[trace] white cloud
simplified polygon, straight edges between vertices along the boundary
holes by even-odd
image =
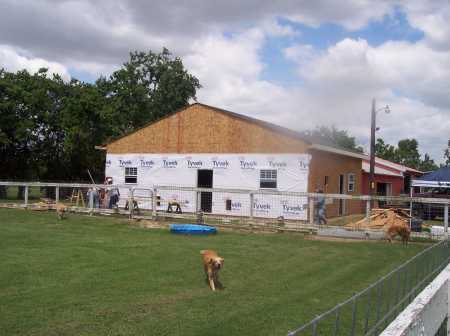
[[[406,12],[411,25],[419,29],[424,32],[426,42],[432,47],[440,49],[450,50],[450,27],[449,23],[450,19],[450,2],[447,0],[435,0],[431,1],[413,0],[405,0],[403,3],[403,7]]]
[[[318,56],[318,52],[316,51],[312,45],[304,45],[296,44],[298,45],[293,45],[287,48],[283,49],[283,56],[289,60],[293,61],[299,65],[302,64],[307,64],[311,62],[314,58]]]
[[[371,98],[376,96],[380,104],[387,103],[392,104],[392,115],[379,117],[381,129],[379,134],[392,143],[403,137],[416,137],[425,151],[432,152],[435,159],[442,159],[441,151],[449,137],[450,99],[448,92],[450,81],[450,3],[446,0],[427,1],[423,0],[345,0],[290,1],[248,0],[171,2],[139,0],[62,0],[24,1],[2,0],[0,6],[0,64],[12,71],[24,67],[31,70],[42,65],[68,77],[67,68],[96,75],[109,73],[127,59],[129,50],[160,50],[164,45],[182,58],[188,69],[198,77],[203,87],[198,93],[200,101],[246,114],[297,129],[310,128],[317,124],[334,124],[355,134],[364,143],[368,136]],[[261,54],[268,37],[302,38],[289,21],[316,27],[324,23],[333,23],[350,30],[356,30],[395,12],[397,7],[404,12],[411,25],[424,32],[424,39],[418,42],[386,42],[376,47],[361,39],[345,39],[325,50],[317,50],[311,45],[297,44],[283,50],[284,57],[297,64],[298,86],[285,86],[262,78],[267,65],[263,63]]]
[[[298,9],[285,14],[293,21],[317,27],[325,22],[338,24],[343,26],[349,30],[356,30],[365,26],[371,21],[376,21],[380,20],[386,15],[391,14],[394,9],[395,2],[387,0],[379,0],[375,1],[369,0],[355,0],[339,1],[325,0],[309,1],[305,0],[296,8]]]
[[[65,81],[70,80],[70,76],[67,68],[63,65],[59,63],[55,62],[51,62],[41,58],[36,58],[29,56],[21,55],[18,51],[11,47],[6,45],[0,45],[0,66],[4,68],[8,71],[14,72],[20,70],[26,69],[31,73],[36,73],[39,69],[44,68],[48,68],[48,72],[51,74],[59,74]]]
[[[450,121],[450,102],[447,91],[450,80],[450,53],[432,49],[424,43],[388,42],[374,48],[364,40],[344,39],[324,52],[315,52],[318,56],[305,63],[300,51],[298,73],[304,81],[303,98],[315,113],[313,115],[317,123],[335,124],[342,128],[348,129],[362,140],[367,138],[371,98],[376,97],[380,103],[390,104],[393,112],[388,116],[380,115],[381,135],[386,137],[389,142],[396,143],[400,138],[417,137],[424,150],[432,153],[434,158],[442,160],[441,151],[449,137]],[[285,54],[292,59],[297,55],[296,50],[303,50],[303,46],[292,46]],[[308,53],[315,53],[308,48]]]
[[[264,44],[266,36],[263,29],[250,29],[230,37],[226,37],[222,35],[212,35],[199,40],[192,45],[191,52],[184,58],[184,62],[190,72],[198,77],[203,87],[197,94],[199,101],[274,122],[279,121],[280,115],[291,110],[282,107],[284,102],[289,99],[289,94],[284,87],[259,79],[265,65],[261,62],[259,53]]]
[[[278,23],[280,18],[315,26],[325,22],[331,22],[343,25],[349,29],[356,29],[364,26],[370,21],[379,19],[392,10],[392,5],[389,1],[349,0],[342,2],[331,0],[321,0],[315,1],[303,0],[295,1],[247,0],[213,1],[194,0],[187,2],[176,2],[137,0],[119,0],[115,1],[101,0],[21,0],[2,0],[0,4],[0,43],[29,50],[35,56],[65,64],[68,68],[75,68],[80,64],[119,64],[126,60],[129,50],[160,50],[164,45],[175,53],[182,56],[187,54],[192,43],[208,36],[225,32],[235,32],[257,26],[272,36],[292,36],[298,34],[291,25]]]
[[[274,19],[267,20],[263,21],[260,25],[262,29],[266,34],[270,36],[281,37],[288,37],[299,36],[300,32],[295,30],[291,25],[283,25],[278,22]]]
[[[447,91],[450,80],[450,52],[433,50],[424,43],[420,42],[415,43],[403,42],[387,42],[377,47],[372,47],[364,40],[345,39],[321,53],[316,52],[317,57],[309,58],[309,62],[305,63],[303,58],[299,56],[299,67],[298,71],[301,77],[308,81],[310,85],[327,90],[341,93],[350,90],[358,90],[358,92],[375,92],[385,90],[393,90],[402,95],[423,101],[430,105],[445,108],[450,107],[450,99]],[[302,48],[302,46],[295,46],[288,49],[287,53],[291,60],[295,56],[291,50]]]

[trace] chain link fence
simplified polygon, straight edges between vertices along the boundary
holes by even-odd
[[[104,185],[57,183],[38,183],[0,182],[0,205],[11,207],[24,207],[36,210],[52,209],[57,202],[65,204],[70,210],[94,213],[113,213],[127,215],[131,217],[164,220],[177,220],[243,228],[316,233],[320,236],[328,236],[346,238],[378,239],[383,238],[387,223],[407,224],[411,228],[413,237],[424,238],[438,238],[444,235],[448,221],[448,208],[450,199],[414,197],[396,197],[314,193],[282,192],[270,189],[252,190],[180,187],[176,186],[153,186],[146,188],[133,185]]]
[[[316,335],[331,336],[344,335],[352,336],[357,335],[372,336],[379,335],[414,298],[424,288],[432,281],[435,277],[450,261],[450,247],[448,241],[444,240],[431,246],[378,280],[362,291],[287,334],[291,336]],[[447,327],[442,325],[441,330]]]

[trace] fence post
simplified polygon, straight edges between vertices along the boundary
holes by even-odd
[[[367,295],[366,310],[365,315],[364,330],[364,334],[368,332],[369,328],[370,319],[371,311],[371,286],[367,291]]]
[[[195,201],[194,206],[195,213],[199,212],[198,211],[199,206],[198,197],[199,199],[198,195],[198,191],[194,191],[194,196],[195,198],[194,203]]]
[[[445,204],[444,207],[444,230],[446,234],[446,240],[448,237],[448,222],[449,212],[449,208],[448,204]]]
[[[371,208],[370,205],[370,200],[367,200],[366,203],[366,218],[369,219],[370,217]]]
[[[249,215],[250,219],[253,219],[254,213],[254,194],[255,193],[251,192],[249,194],[250,204],[250,208],[249,206],[250,213]]]
[[[29,188],[26,184],[24,191],[24,203],[26,209],[28,206],[29,189]]]
[[[309,205],[309,222],[312,226],[314,223],[314,219],[315,221],[314,214],[314,198],[312,197],[308,197]]]
[[[412,227],[412,223],[410,222],[412,222],[413,212],[413,205],[412,201],[413,193],[413,188],[411,185],[410,190],[410,202],[409,206],[410,214],[409,225],[410,229]]]
[[[351,336],[354,336],[355,334],[357,311],[357,299],[358,298],[354,297],[352,305],[352,315],[351,332]]]
[[[316,336],[317,334],[317,328],[318,320],[316,320],[313,322],[312,329],[312,336]]]
[[[157,214],[156,208],[157,204],[156,200],[157,196],[157,189],[155,188],[153,188],[152,197],[152,216],[153,220],[156,220]]]
[[[56,186],[55,189],[55,203],[59,203],[59,186]]]
[[[202,208],[201,210],[201,192],[197,191],[196,196],[196,213],[197,213],[201,212]]]
[[[134,192],[133,188],[129,188],[128,206],[129,210],[129,218],[131,219],[133,218],[134,206],[133,192]]]
[[[340,306],[337,306],[335,314],[335,324],[334,331],[333,335],[335,336],[339,334],[340,320]]]
[[[378,325],[380,320],[381,314],[381,308],[382,302],[379,302],[382,300],[381,289],[382,284],[381,282],[376,285],[376,305],[375,303],[376,311],[375,330],[375,335],[378,335],[379,327]]]

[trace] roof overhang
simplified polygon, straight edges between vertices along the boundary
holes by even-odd
[[[385,175],[390,176],[399,177],[403,178],[403,173],[397,170],[387,168],[380,166],[376,165],[378,164],[376,162],[374,173],[377,175]],[[362,168],[363,172],[368,173],[370,173],[370,163],[364,160],[362,163]]]
[[[411,184],[415,187],[423,187],[442,188],[450,188],[450,181],[432,181],[416,180],[412,180]]]
[[[331,153],[341,155],[352,157],[360,159],[366,159],[368,155],[361,154],[354,152],[344,150],[332,147],[319,144],[313,144],[309,147],[312,149]]]
[[[411,173],[423,175],[423,172],[406,166],[387,160],[377,157],[375,159],[376,164],[379,164],[398,171],[405,173]],[[371,157],[367,157],[367,161],[369,161]]]

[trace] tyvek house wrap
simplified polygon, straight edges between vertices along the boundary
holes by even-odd
[[[277,170],[277,191],[307,192],[308,188],[309,162],[312,157],[308,154],[106,154],[105,176],[113,177],[114,184],[122,185],[120,206],[126,202],[127,187],[135,187],[152,190],[154,186],[197,187],[197,170],[202,169],[213,169],[213,188],[260,190],[260,170],[265,169]],[[253,212],[254,217],[275,218],[282,216],[288,219],[307,220],[307,198],[276,195],[264,195],[256,193],[254,197]],[[244,216],[250,214],[250,202],[248,194],[225,193],[213,193],[212,206],[212,214]],[[196,192],[178,190],[158,190],[161,200],[177,200],[181,205],[184,212],[195,212]],[[125,184],[125,167],[137,167],[137,184]],[[231,200],[231,210],[226,210],[226,200]],[[144,208],[150,202],[139,204]],[[137,190],[135,195],[139,197],[139,192],[146,192]],[[164,210],[163,205],[157,210]]]

